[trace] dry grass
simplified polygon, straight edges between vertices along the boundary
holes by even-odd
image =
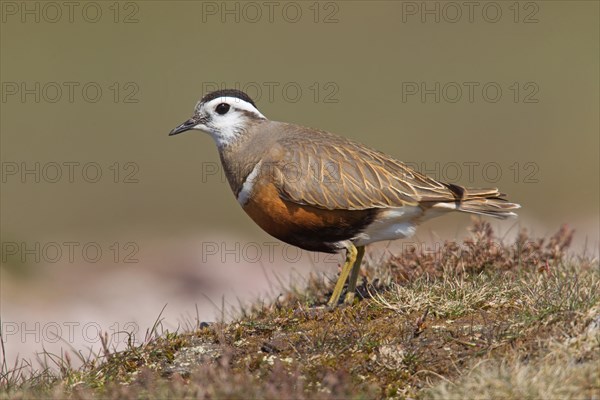
[[[518,357],[516,352],[499,359],[490,358],[479,362],[463,373],[456,382],[442,382],[425,392],[424,397],[428,399],[462,399],[466,398],[479,399],[499,398],[510,399],[600,399],[600,370],[598,353],[600,342],[600,308],[597,306],[590,309],[587,316],[576,320],[581,326],[567,328],[573,336],[564,333],[565,338],[560,342],[555,338],[545,340],[546,350],[544,355],[536,358]]]
[[[530,238],[523,231],[513,244],[501,244],[486,223],[476,223],[471,237],[462,243],[446,243],[434,252],[412,249],[365,269],[355,305],[329,310],[324,307],[332,286],[320,279],[312,278],[304,291],[290,291],[275,304],[259,304],[231,323],[216,323],[184,333],[149,332],[144,344],[117,353],[105,347],[101,355],[89,357],[82,369],[72,369],[67,357],[56,358],[61,373],[4,367],[0,378],[3,398],[49,397],[54,398],[165,398],[238,399],[257,398],[274,399],[461,398],[600,398],[600,277],[597,260],[566,255],[573,233],[564,228],[548,240]]]

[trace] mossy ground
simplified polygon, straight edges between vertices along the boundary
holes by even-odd
[[[3,398],[49,397],[54,398],[126,398],[284,399],[457,398],[573,398],[600,399],[600,276],[597,260],[566,254],[573,233],[565,228],[547,240],[530,238],[522,232],[513,244],[500,243],[486,223],[475,223],[472,237],[461,243],[446,243],[434,251],[412,248],[378,265],[367,266],[354,304],[330,310],[324,307],[332,286],[314,277],[303,291],[291,290],[274,303],[256,305],[233,322],[204,324],[189,332],[161,334],[122,352],[112,352],[107,345],[100,356],[88,360],[82,368],[71,369],[68,358],[60,358],[61,373],[4,368],[0,377]]]

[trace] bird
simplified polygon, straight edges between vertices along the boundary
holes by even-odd
[[[346,258],[328,303],[333,308],[341,303],[340,298],[347,281],[344,303],[352,303],[366,245],[376,242],[408,238],[414,234],[418,225],[424,221],[452,211],[483,215],[503,219],[515,216],[514,210],[520,208],[519,204],[509,202],[497,188],[470,188],[451,183],[444,183],[410,168],[406,164],[356,141],[326,131],[268,119],[259,110],[252,98],[242,91],[235,89],[221,89],[207,94],[197,103],[191,117],[170,131],[169,136],[192,130],[198,130],[207,133],[214,139],[228,183],[242,208],[254,222],[270,235],[288,244],[310,251],[330,253],[346,252]]]

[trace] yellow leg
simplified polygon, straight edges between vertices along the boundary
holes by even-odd
[[[357,249],[351,242],[347,249],[346,260],[336,284],[334,290],[328,303],[329,307],[335,307],[338,302],[344,286],[346,280],[355,262],[357,255]]]
[[[350,276],[347,290],[345,298],[345,303],[350,304],[353,302],[355,294],[356,285],[363,257],[365,252],[365,246],[361,246],[357,248],[357,255]]]

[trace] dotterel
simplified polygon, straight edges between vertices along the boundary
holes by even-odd
[[[349,275],[346,301],[353,299],[365,245],[375,242],[405,238],[414,234],[418,224],[432,217],[455,211],[505,218],[516,215],[513,211],[521,206],[504,200],[504,196],[495,188],[484,189],[468,188],[438,181],[411,169],[403,163],[354,141],[323,131],[282,122],[271,121],[262,114],[248,95],[238,90],[227,89],[209,93],[197,103],[192,117],[171,131],[170,136],[190,130],[200,130],[209,133],[215,140],[227,179],[238,201],[248,215],[265,231],[279,240],[306,250],[333,253],[346,249],[346,260],[328,304],[333,307],[337,304]]]

